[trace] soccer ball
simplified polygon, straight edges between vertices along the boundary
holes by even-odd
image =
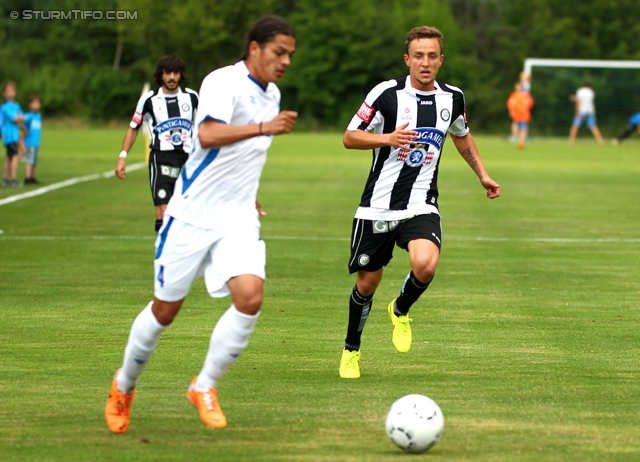
[[[421,453],[431,448],[440,438],[444,429],[444,416],[438,405],[431,399],[425,396],[417,394],[410,394],[399,399],[393,403],[387,415],[385,425],[387,434],[393,443],[405,451],[411,453]]]

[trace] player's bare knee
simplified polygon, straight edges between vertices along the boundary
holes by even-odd
[[[370,272],[360,271],[357,276],[356,286],[360,294],[364,296],[368,296],[372,294],[376,291],[379,284],[381,282],[382,274],[381,272]]]
[[[378,284],[371,281],[365,281],[367,280],[363,281],[358,281],[357,287],[358,291],[361,295],[366,296],[373,294],[376,291]]]
[[[156,299],[152,307],[152,311],[155,317],[160,324],[166,326],[172,323],[175,317],[179,311],[182,303],[182,301],[178,302],[164,302]]]
[[[243,313],[252,315],[258,313],[261,307],[263,299],[262,292],[248,295],[234,302],[237,310]]]
[[[425,284],[431,281],[435,275],[437,267],[437,262],[428,261],[430,262],[424,262],[415,266],[412,270],[415,276],[420,282]]]

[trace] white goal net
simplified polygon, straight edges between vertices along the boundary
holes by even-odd
[[[524,69],[531,77],[531,94],[535,102],[531,125],[532,133],[540,135],[567,135],[575,112],[575,103],[568,98],[587,80],[597,95],[595,101],[597,122],[600,129],[605,137],[615,136],[626,124],[631,115],[640,111],[640,61],[555,59],[527,58],[524,62]],[[585,128],[584,135],[589,134]]]

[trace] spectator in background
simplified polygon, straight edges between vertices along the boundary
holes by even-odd
[[[18,144],[20,137],[20,130],[25,119],[22,112],[20,105],[14,101],[16,94],[16,87],[14,82],[5,82],[3,89],[3,93],[5,100],[0,109],[2,125],[2,134],[3,144],[6,148],[6,156],[3,173],[2,186],[16,187],[20,185],[16,177],[19,159],[18,150]]]
[[[524,91],[522,82],[517,82],[514,87],[514,92],[512,92],[507,102],[507,106],[512,122],[512,131],[513,135],[518,141],[518,149],[524,148],[528,132],[528,127],[531,117],[531,109],[534,104],[533,99],[528,91]]]
[[[37,95],[32,95],[29,100],[29,111],[25,116],[24,126],[25,132],[24,142],[26,150],[25,164],[25,178],[24,185],[35,184],[40,184],[35,177],[35,168],[37,164],[41,137],[41,98]]]
[[[579,127],[585,122],[599,145],[604,145],[603,140],[596,123],[594,98],[595,100],[595,93],[591,87],[590,82],[585,81],[582,87],[577,90],[576,94],[570,96],[570,100],[575,101],[576,105],[576,113],[570,131],[569,140],[569,144],[573,145],[578,132]]]
[[[629,120],[628,124],[624,132],[620,135],[612,140],[612,145],[618,145],[620,142],[628,137],[637,129],[640,134],[640,112],[639,112],[632,115]]]
[[[523,91],[528,92],[530,92],[531,86],[531,74],[523,70],[520,74],[520,82],[522,86]]]

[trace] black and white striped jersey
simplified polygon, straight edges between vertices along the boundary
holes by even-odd
[[[188,88],[180,88],[177,94],[165,94],[161,87],[145,94],[140,98],[130,125],[133,129],[139,129],[145,120],[148,124],[150,135],[150,149],[158,151],[184,150],[188,154],[191,150],[191,139],[193,131],[193,123],[198,103],[198,96],[196,92]]]
[[[434,82],[435,90],[427,92],[419,91],[413,88],[408,75],[405,80],[395,79],[383,82],[372,89],[346,129],[353,131],[358,129],[378,133],[390,133],[403,124],[408,123],[407,129],[419,131],[419,138],[407,154],[397,148],[383,147],[374,149],[372,165],[355,218],[371,220],[401,220],[419,214],[438,213],[438,195],[437,182],[440,157],[447,132],[457,136],[465,136],[469,131],[466,120],[464,94],[459,88]]]

